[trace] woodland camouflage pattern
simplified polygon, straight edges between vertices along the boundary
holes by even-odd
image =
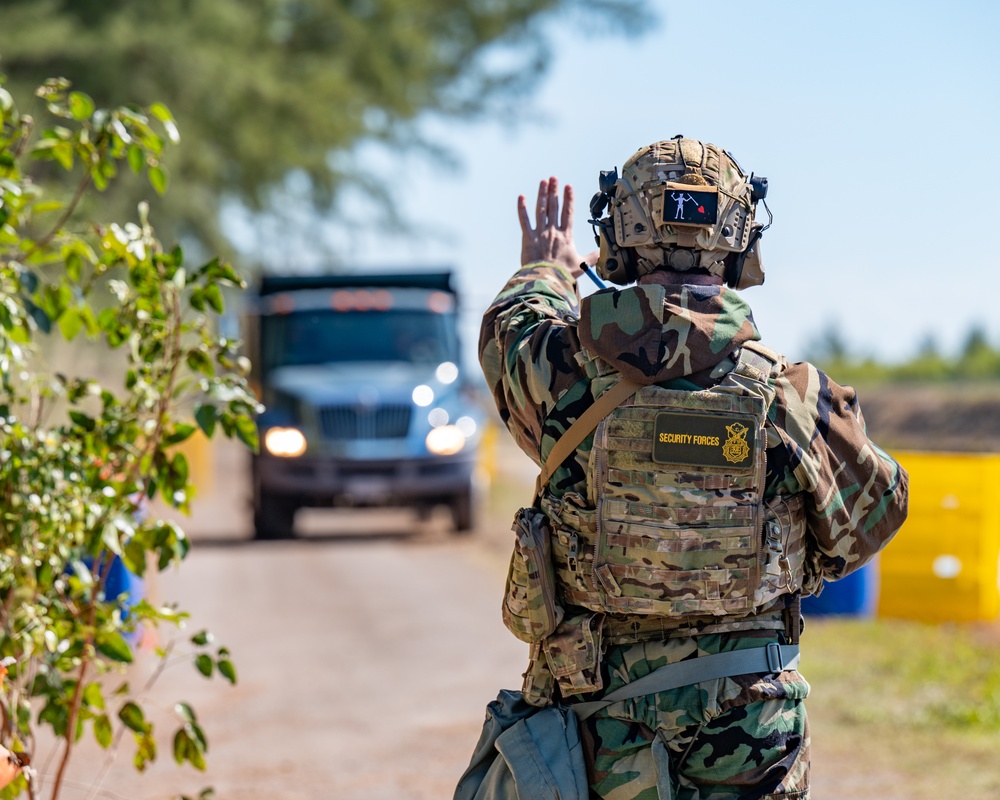
[[[722,286],[670,286],[661,309],[649,305],[652,286],[604,290],[579,301],[575,281],[567,270],[550,264],[532,264],[517,272],[484,315],[479,346],[481,365],[503,421],[519,445],[539,466],[563,432],[619,375],[600,373],[602,360],[627,379],[672,389],[701,389],[717,382],[711,375],[741,344],[760,338],[748,306],[737,292]],[[766,498],[806,493],[811,568],[826,581],[842,578],[867,563],[889,540],[906,517],[907,479],[900,465],[868,439],[856,394],[808,363],[792,363],[775,382],[776,397],[769,410]],[[547,488],[555,499],[572,492],[587,501],[587,466],[593,440],[590,436],[552,477]]]
[[[736,292],[721,286],[641,286],[603,290],[580,301],[572,274],[560,266],[540,262],[527,265],[515,274],[484,315],[479,358],[503,421],[521,448],[540,466],[557,439],[588,406],[621,376],[665,389],[695,391],[716,385],[732,368],[734,351],[760,338],[749,308]],[[675,798],[808,797],[808,737],[802,704],[809,686],[795,671],[773,676],[748,676],[709,682],[609,707],[587,720],[592,786],[597,796],[619,800],[656,797],[656,738],[665,745]],[[897,463],[868,439],[856,395],[808,363],[785,364],[771,383],[775,396],[767,411],[765,499],[773,511],[806,526],[796,554],[808,590],[819,591],[822,581],[839,579],[866,564],[891,538],[906,516],[907,476]],[[558,601],[566,612],[555,632],[534,646],[525,689],[549,690],[554,676],[563,695],[598,696],[669,661],[734,647],[762,646],[782,629],[782,601],[735,626],[718,617],[680,621],[668,617],[601,614],[573,605],[573,582],[594,580],[582,567],[580,576],[561,581]],[[552,554],[557,564],[582,556],[572,531],[596,535],[595,493],[588,470],[593,435],[552,475],[541,503],[553,523]]]
[[[809,690],[808,683],[794,670],[772,675],[750,675],[719,679],[615,704],[581,724],[581,736],[592,788],[597,797],[619,800],[656,800],[667,796],[677,800],[745,800],[749,798],[778,798],[802,800],[808,797],[809,736],[803,701]],[[668,663],[730,650],[761,646],[762,641],[719,634],[610,648],[603,667],[609,676],[608,692],[637,679]],[[672,794],[657,792],[657,779],[672,782]]]

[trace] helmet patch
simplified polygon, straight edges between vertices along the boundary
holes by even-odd
[[[718,191],[716,187],[693,189],[687,184],[668,183],[665,188],[662,203],[662,223],[670,225],[715,225],[718,214]]]

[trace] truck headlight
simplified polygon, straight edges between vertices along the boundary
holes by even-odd
[[[274,427],[266,431],[264,438],[264,447],[270,454],[281,457],[296,457],[301,455],[305,452],[307,444],[305,437],[297,428]]]
[[[454,425],[444,425],[432,429],[427,435],[425,442],[428,450],[437,455],[452,455],[461,451],[466,444],[466,436]]]

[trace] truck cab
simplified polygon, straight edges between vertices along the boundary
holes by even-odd
[[[425,514],[437,505],[448,505],[457,532],[469,531],[474,525],[476,460],[483,416],[462,371],[458,321],[458,300],[450,272],[267,277],[261,278],[243,337],[252,353],[255,382],[266,410],[258,417],[261,450],[252,457],[255,538],[263,539],[294,537],[294,515],[299,508],[341,506],[366,507],[410,506]]]

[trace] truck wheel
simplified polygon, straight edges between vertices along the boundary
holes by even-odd
[[[453,497],[450,505],[454,528],[456,534],[468,534],[475,527],[476,505],[475,492],[471,483],[467,488]]]
[[[294,499],[285,496],[262,493],[258,500],[258,506],[254,514],[254,526],[255,540],[269,540],[288,539],[294,537],[294,518],[297,507]]]

